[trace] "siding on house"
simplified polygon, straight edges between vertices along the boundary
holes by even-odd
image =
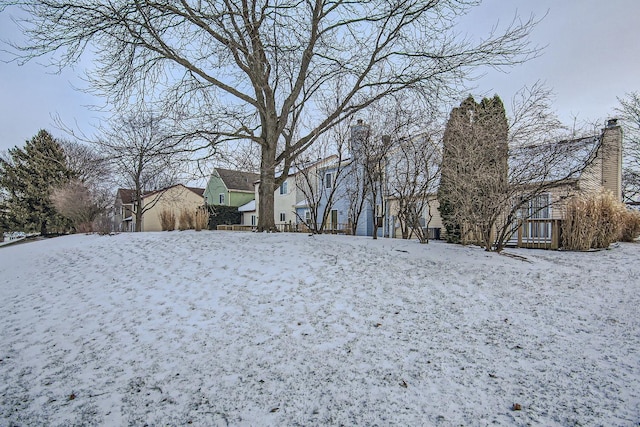
[[[229,170],[221,168],[215,168],[207,184],[204,194],[207,206],[208,205],[241,206],[254,199],[254,182],[259,179],[259,175],[254,173]],[[224,199],[221,204],[220,200],[221,193]]]
[[[297,203],[300,191],[299,192],[296,186],[296,175],[289,175],[285,181],[286,185],[286,192],[281,195],[281,190],[282,186],[278,187],[274,193],[274,218],[276,225],[287,224],[295,224],[299,222],[296,216],[295,204]],[[281,220],[281,213],[284,213],[285,217],[284,221]]]
[[[182,209],[194,212],[203,205],[203,196],[204,190],[186,187],[182,185],[176,185],[166,189],[145,195],[143,199],[144,209],[149,209],[143,214],[142,225],[142,231],[162,231],[160,219],[160,215],[165,209],[173,212],[176,218],[176,228],[178,225],[178,219]]]

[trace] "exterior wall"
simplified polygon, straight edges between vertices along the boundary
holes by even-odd
[[[177,220],[180,214],[183,209],[195,211],[198,207],[203,206],[203,198],[194,192],[181,185],[177,185],[160,192],[150,195],[144,198],[144,203],[145,209],[150,206],[153,206],[143,214],[142,227],[142,231],[162,231],[160,219],[160,214],[164,209],[172,211],[176,217],[176,228],[177,226]]]
[[[257,225],[257,215],[256,211],[249,211],[247,212],[242,212],[241,224],[244,225]],[[255,224],[252,224],[252,216],[255,216]]]
[[[256,211],[255,210],[256,220],[256,225],[259,217],[258,213],[259,209],[259,182],[256,182],[254,185],[254,196]]]
[[[236,190],[228,191],[225,201],[228,200],[227,206],[241,206],[253,200],[255,196],[253,192],[248,192]]]
[[[229,192],[226,186],[218,174],[214,169],[205,189],[204,195],[204,199],[207,205],[220,205],[219,200],[219,195],[224,193],[224,202],[222,205],[229,206],[230,199]],[[241,207],[242,204],[236,205]]]
[[[300,193],[297,188],[295,175],[291,175],[286,180],[287,186],[287,190],[286,194],[280,194],[280,187],[278,187],[274,193],[274,219],[276,225],[285,224],[295,224],[300,221],[297,221],[295,205],[298,201],[298,193]],[[285,213],[285,220],[281,221],[280,214]]]
[[[346,189],[353,185],[352,180],[348,179],[351,169],[354,165],[347,165],[341,173],[345,178],[341,180],[334,194],[332,210],[337,210],[337,223],[346,227],[349,221],[349,215],[350,203]],[[373,209],[369,200],[366,200],[356,228],[356,235],[361,236],[373,236]],[[318,210],[320,216],[327,205],[327,195],[323,194],[320,200]],[[335,173],[337,167],[330,167],[321,169],[323,178],[326,173]],[[379,234],[380,238],[384,232],[384,227],[379,227]],[[319,179],[317,185],[324,185],[324,179]]]

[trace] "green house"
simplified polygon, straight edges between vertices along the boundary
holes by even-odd
[[[255,190],[254,183],[260,179],[259,174],[248,172],[237,171],[220,168],[214,168],[205,190],[204,195],[206,205],[213,205],[233,206],[237,207],[243,205],[255,199]]]

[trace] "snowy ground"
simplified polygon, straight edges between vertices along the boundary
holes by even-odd
[[[622,244],[610,250],[590,253],[509,250],[528,258],[530,262],[439,242],[423,245],[409,241],[346,237],[216,232],[175,232],[88,236],[78,235],[5,247],[0,252],[0,425],[361,425],[640,425],[640,244]]]

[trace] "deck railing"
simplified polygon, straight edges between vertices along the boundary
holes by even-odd
[[[532,248],[558,249],[561,244],[561,226],[562,220],[558,219],[529,219],[520,221],[517,232],[517,247]]]

